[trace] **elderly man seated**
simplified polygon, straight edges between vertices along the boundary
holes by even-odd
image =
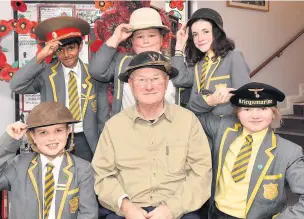
[[[128,82],[137,103],[134,107],[127,108],[111,118],[106,124],[98,144],[92,163],[95,174],[95,191],[102,206],[110,210],[107,219],[119,219],[123,218],[132,219],[150,219],[162,218],[169,219],[173,218],[194,219],[200,218],[197,211],[210,197],[211,174],[211,156],[208,141],[199,121],[193,113],[177,105],[166,103],[164,98],[169,79],[175,77],[178,73],[177,69],[172,68],[164,56],[156,52],[142,52],[133,58],[125,72],[119,75],[120,80]]]

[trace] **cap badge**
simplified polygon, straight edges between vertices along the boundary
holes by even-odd
[[[250,91],[254,92],[256,98],[259,98],[261,96],[257,93],[264,90],[265,89],[247,89]]]
[[[57,33],[56,32],[52,32],[52,35],[53,39],[57,38]]]
[[[155,54],[148,54],[148,55],[152,61],[160,61],[160,56],[159,55],[154,53]]]

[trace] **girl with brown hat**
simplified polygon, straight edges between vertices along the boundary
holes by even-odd
[[[207,89],[213,91],[222,87],[232,87],[237,88],[248,82],[249,82],[249,68],[241,52],[236,50],[234,50],[235,46],[234,42],[227,37],[223,27],[223,20],[219,13],[209,8],[202,8],[193,13],[193,14],[188,22],[177,32],[177,38],[175,56],[171,58],[172,66],[176,67],[179,71],[179,76],[173,80],[174,85],[178,87],[192,87],[190,101],[196,93],[200,93],[202,90]],[[212,112],[216,115],[228,115],[232,113],[233,106],[228,103],[217,106]],[[184,63],[184,54],[187,63]]]
[[[12,195],[10,199],[11,205],[10,213],[12,218],[28,218],[51,219],[57,218],[74,219],[78,218],[94,219],[98,219],[98,208],[94,188],[93,170],[89,162],[70,154],[70,152],[73,148],[73,132],[68,125],[80,122],[74,119],[69,109],[62,104],[57,102],[43,102],[34,108],[29,114],[26,125],[20,122],[10,124],[0,139],[0,190],[10,190]],[[22,143],[21,139],[27,131],[29,140],[35,153],[25,153],[16,156],[16,152],[20,147]],[[65,149],[68,137],[72,131],[72,136],[68,151]]]

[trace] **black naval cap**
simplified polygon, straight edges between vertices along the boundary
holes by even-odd
[[[212,9],[208,8],[201,8],[199,9],[193,13],[191,17],[188,21],[186,27],[191,26],[195,20],[202,19],[207,19],[211,20],[225,33],[224,29],[223,28],[223,20],[220,14],[216,11]]]
[[[234,91],[230,92],[236,95],[231,97],[230,101],[233,105],[243,107],[267,107],[276,106],[278,102],[282,102],[285,98],[285,94],[276,88],[266,84],[255,82],[253,82],[246,84]]]
[[[132,72],[138,69],[143,68],[153,68],[161,70],[165,72],[169,76],[170,80],[178,75],[178,71],[176,68],[172,67],[167,58],[161,54],[157,52],[150,51],[146,51],[139,54],[134,57],[130,62],[124,73],[119,74],[119,79],[124,82],[128,82],[128,80]]]

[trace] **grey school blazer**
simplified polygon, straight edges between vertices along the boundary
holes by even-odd
[[[276,136],[270,127],[260,147],[255,161],[249,186],[247,200],[246,211],[246,219],[297,219],[304,218],[304,159],[303,152],[301,147],[277,135]],[[197,114],[206,133],[212,140],[212,155],[213,175],[209,214],[209,219],[213,219],[215,204],[214,198],[215,193],[226,155],[227,151],[231,144],[242,132],[242,126],[234,116],[227,116],[220,118],[211,113],[212,109],[205,101],[200,94],[197,94],[194,101],[188,103],[188,108]],[[300,195],[299,201],[293,206],[287,206],[287,199],[286,194],[288,186],[292,192]]]
[[[240,51],[234,50],[228,52],[224,58],[220,57],[213,63],[210,69],[207,74],[204,88],[213,92],[218,88],[222,87],[233,88],[238,88],[250,81],[250,77],[249,76],[250,70],[244,58],[243,54]],[[193,101],[193,97],[200,92],[200,83],[202,71],[202,66],[204,63],[204,59],[198,63],[193,67],[189,67],[185,64],[183,56],[175,56],[171,58],[172,66],[179,70],[179,74],[176,78],[172,79],[173,84],[177,87],[187,88],[192,87],[192,89],[189,102]],[[219,105],[212,110],[215,115],[230,115],[234,107],[229,103]]]
[[[46,65],[43,61],[40,65],[36,64],[36,56],[31,61],[17,71],[10,82],[10,87],[12,91],[21,94],[28,94],[41,93],[41,101],[49,101],[60,102],[65,105],[66,92],[65,83],[65,79],[61,63],[59,62],[54,62]],[[100,133],[102,132],[105,122],[109,119],[108,98],[107,89],[108,91],[108,85],[96,81],[95,79],[91,78],[87,65],[80,61],[81,67],[81,86],[81,107],[84,133],[86,137],[91,149],[94,155]]]
[[[11,206],[10,211],[11,219],[43,219],[43,207],[42,175],[42,168],[39,154],[35,153],[28,153],[15,156],[22,142],[14,139],[5,132],[0,139],[0,190],[7,190],[11,191]],[[94,187],[93,170],[90,163],[69,153],[65,153],[64,158],[61,165],[58,182],[61,186],[56,188],[55,203],[55,211],[56,219],[98,219],[98,207]]]

